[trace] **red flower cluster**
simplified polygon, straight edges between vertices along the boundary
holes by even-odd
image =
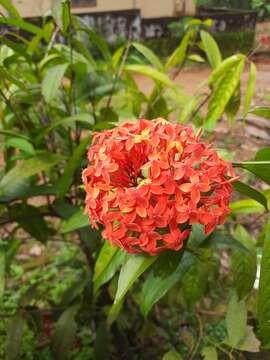
[[[83,179],[86,191],[86,210],[89,214],[91,225],[97,228],[97,223],[104,224],[103,237],[113,244],[121,247],[130,252],[146,252],[153,255],[166,249],[179,250],[190,233],[192,224],[204,224],[206,234],[210,233],[218,224],[223,224],[229,211],[229,201],[232,189],[229,177],[234,175],[231,165],[219,157],[209,144],[199,142],[199,134],[195,135],[191,128],[172,124],[160,118],[152,121],[140,120],[134,123],[126,123],[114,129],[95,134],[92,145],[89,149],[88,156],[90,164],[83,172]]]

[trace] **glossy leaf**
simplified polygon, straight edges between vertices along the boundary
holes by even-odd
[[[133,42],[132,44],[149,62],[152,65],[157,69],[160,70],[162,70],[163,66],[161,62],[155,53],[149,48],[142,44],[137,42]]]
[[[218,46],[216,42],[212,36],[207,32],[202,30],[200,34],[207,57],[210,64],[213,69],[217,68],[220,64],[222,60],[222,57]]]
[[[46,102],[49,103],[55,98],[63,77],[68,66],[67,62],[64,64],[56,65],[48,70],[42,82],[42,94]]]
[[[2,195],[7,196],[7,194],[12,194],[22,183],[26,179],[42,171],[46,171],[59,162],[63,159],[60,156],[51,154],[43,154],[45,155],[40,155],[30,159],[24,161],[17,165],[13,168],[7,173],[3,176],[0,182],[0,196]]]
[[[90,144],[90,137],[86,136],[80,143],[74,151],[67,164],[64,169],[64,171],[57,185],[58,189],[58,193],[60,197],[64,197],[67,192],[73,181],[73,178],[76,171],[80,165],[82,156],[85,155],[87,146]]]
[[[115,318],[119,312],[120,308],[125,296],[130,289],[138,278],[157,260],[158,256],[149,256],[133,254],[128,255],[125,263],[122,267],[120,273],[118,281],[117,291],[115,297],[113,305],[110,312],[110,317]]]
[[[78,310],[77,304],[66,309],[61,315],[56,324],[55,331],[52,341],[52,347],[55,360],[63,360],[68,358],[68,355],[75,339],[76,331],[77,329],[77,325],[75,320],[75,316]]]
[[[10,137],[6,140],[5,144],[6,146],[10,146],[21,150],[32,155],[36,154],[33,146],[29,141],[22,138],[16,137]]]
[[[239,301],[235,293],[233,293],[229,302],[227,311],[226,316],[226,325],[228,336],[226,343],[233,348],[237,346],[242,339],[244,338],[245,334],[247,319],[247,311],[246,306],[244,300]]]
[[[246,195],[251,198],[257,201],[264,206],[266,210],[268,210],[267,205],[267,199],[264,195],[264,194],[248,185],[239,181],[235,181],[233,184],[234,189],[240,193]]]
[[[184,275],[190,268],[194,262],[194,258],[191,254],[187,253],[184,254],[181,252],[176,253],[169,252],[160,255],[156,263],[144,282],[141,297],[140,309],[144,316],[148,316],[147,315],[155,303],[161,299]]]
[[[256,66],[252,61],[250,64],[250,68],[248,81],[246,91],[244,103],[244,113],[245,115],[249,112],[251,104],[252,99],[255,92],[256,84]]]
[[[220,80],[225,77],[227,73],[231,71],[240,61],[244,61],[245,60],[245,56],[241,54],[237,54],[228,58],[221,62],[219,66],[213,70],[208,80],[208,84],[214,87],[218,86]]]
[[[248,112],[250,113],[264,118],[270,120],[270,108],[265,106],[266,107],[256,107],[250,111]]]
[[[246,214],[259,213],[263,213],[265,210],[264,206],[252,199],[243,199],[245,200],[241,200],[233,202],[230,203],[230,208],[233,214]]]
[[[89,219],[87,214],[84,214],[83,210],[81,209],[79,210],[67,220],[62,222],[60,230],[61,233],[67,233],[72,231],[77,230],[84,227],[89,225]]]
[[[133,65],[129,65],[125,66],[125,70],[130,72],[134,72],[139,73],[146,76],[151,78],[156,81],[161,83],[166,86],[172,87],[174,84],[166,74],[155,69],[147,65],[139,65],[135,64]]]
[[[213,130],[215,124],[223,114],[228,103],[233,95],[239,84],[241,74],[244,68],[244,61],[240,60],[231,70],[227,72],[226,76],[220,81],[217,88],[213,92],[209,100],[208,107],[208,111],[206,117],[206,122],[204,128],[209,131]]]
[[[167,61],[165,65],[165,70],[167,70],[176,66],[182,66],[186,57],[189,44],[192,32],[187,32],[181,41],[180,45],[177,47]]]
[[[260,277],[258,295],[257,312],[259,327],[259,337],[261,340],[264,348],[270,349],[270,274],[269,270],[270,266],[270,218],[268,215],[268,221],[265,234],[264,244],[261,265]]]
[[[51,12],[56,24],[57,24],[60,29],[65,32],[67,29],[69,25],[70,19],[70,13],[69,9],[70,3],[69,5],[69,0],[53,0],[52,3]]]

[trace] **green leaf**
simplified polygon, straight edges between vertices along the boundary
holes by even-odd
[[[46,36],[42,29],[35,25],[27,21],[25,21],[20,18],[15,18],[17,19],[11,18],[9,18],[1,16],[0,19],[0,24],[6,25],[12,27],[17,27],[22,30],[29,32],[35,35],[39,35],[42,37]]]
[[[122,267],[120,273],[118,281],[117,291],[115,297],[113,305],[110,312],[110,318],[113,319],[117,316],[125,296],[130,289],[138,278],[157,260],[157,256],[149,256],[133,254],[128,255],[125,263]]]
[[[268,210],[267,205],[267,199],[264,195],[264,194],[246,184],[239,181],[235,181],[233,184],[234,189],[240,193],[246,195],[251,198],[257,201],[264,206],[266,210]]]
[[[216,348],[212,346],[206,346],[208,347],[204,347],[201,353],[202,357],[203,355],[204,360],[218,360],[218,354]]]
[[[247,326],[246,328],[244,337],[237,346],[236,349],[238,350],[250,352],[259,352],[260,350],[260,341],[257,339],[252,327],[251,326]]]
[[[213,70],[208,80],[208,84],[211,86],[216,87],[221,79],[225,77],[228,72],[237,65],[240,61],[244,61],[245,60],[245,56],[241,54],[237,54],[230,57],[221,62],[221,63],[217,68]]]
[[[90,137],[86,136],[80,143],[74,151],[67,164],[64,169],[63,175],[62,175],[57,184],[58,191],[59,195],[59,197],[61,197],[65,196],[67,192],[73,181],[74,175],[76,171],[79,167],[81,163],[81,159],[84,154],[85,156],[86,149],[87,147],[90,143]]]
[[[132,45],[148,60],[150,64],[154,66],[156,69],[161,70],[162,70],[163,66],[161,62],[155,53],[150,49],[144,45],[140,43],[136,42],[133,42]]]
[[[5,8],[5,9],[9,14],[9,15],[14,17],[17,18],[21,18],[21,17],[15,6],[14,6],[10,0],[0,0],[0,5]]]
[[[9,215],[11,220],[17,222],[20,226],[22,228],[32,236],[38,240],[42,242],[46,242],[49,232],[47,224],[39,210],[35,207],[31,205],[21,203],[12,205],[9,209]]]
[[[173,82],[171,80],[166,74],[155,69],[150,66],[146,65],[139,65],[135,64],[133,65],[129,65],[125,66],[125,70],[127,71],[139,73],[146,76],[151,78],[156,81],[161,83],[166,86],[170,87],[174,86]]]
[[[80,28],[80,30],[86,32],[88,35],[90,39],[90,41],[94,43],[97,47],[103,56],[106,61],[111,62],[111,53],[109,47],[107,43],[102,36],[98,35],[97,33],[92,30],[88,28]]]
[[[126,48],[126,45],[124,45],[122,46],[115,51],[112,57],[112,65],[113,69],[115,69],[119,66],[120,62],[121,58],[122,59],[124,52]]]
[[[62,79],[69,64],[65,62],[65,64],[56,65],[48,70],[42,82],[42,94],[46,102],[49,103],[55,98],[59,87],[61,83]]]
[[[212,36],[207,32],[202,30],[201,32],[200,30],[200,34],[204,48],[205,51],[209,62],[212,68],[214,69],[218,67],[221,64],[222,58],[219,48],[216,42]]]
[[[0,77],[1,81],[3,79],[10,81],[13,84],[17,86],[19,88],[23,90],[26,90],[25,84],[21,81],[16,78],[11,72],[7,70],[2,66],[0,66]]]
[[[79,122],[91,125],[95,124],[94,123],[94,121],[92,117],[89,113],[80,113],[73,115],[54,122],[48,127],[42,130],[36,139],[37,142],[42,139],[50,132],[60,126],[70,126],[74,124],[74,122]]]
[[[119,249],[117,251],[113,253],[113,254],[107,263],[105,268],[103,270],[94,280],[94,293],[96,294],[99,288],[104,284],[110,280],[115,274],[124,261],[126,256],[125,252]]]
[[[174,350],[171,350],[169,351],[165,354],[164,355],[162,358],[162,360],[180,360],[184,359],[182,357],[178,352]]]
[[[4,295],[5,281],[5,276],[6,258],[5,249],[3,244],[1,240],[0,243],[0,302],[1,304],[3,293]]]
[[[238,163],[237,163],[232,164],[236,167],[240,167],[245,169],[253,173],[267,183],[270,184],[270,147],[259,150],[256,154],[255,159],[254,161],[246,161]]]
[[[264,206],[252,199],[244,199],[246,200],[241,200],[233,202],[230,203],[230,208],[232,212],[232,214],[248,214],[259,213],[263,213],[265,210]]]
[[[0,130],[0,135],[9,136],[17,137],[28,141],[31,139],[28,136],[14,132],[15,131],[4,130]]]
[[[241,75],[244,68],[244,61],[240,60],[224,77],[218,84],[218,86],[213,92],[209,100],[208,107],[208,112],[206,116],[206,122],[204,128],[209,131],[213,129],[215,124],[222,115],[223,114],[228,103],[238,87],[240,80]]]
[[[252,99],[255,92],[256,82],[256,66],[252,61],[250,64],[250,69],[248,81],[246,89],[246,94],[244,102],[244,108],[243,110],[245,115],[249,112]]]
[[[259,326],[259,337],[262,342],[263,349],[264,348],[270,349],[270,270],[269,272],[270,264],[270,216],[268,216],[268,221],[265,234],[264,244],[262,257],[261,264],[260,279],[259,284],[257,308],[257,314]]]
[[[12,319],[10,320],[7,331],[6,348],[6,354],[7,360],[15,360],[20,358],[20,353],[22,341],[25,325],[25,320],[23,316],[22,311],[18,311]]]
[[[181,252],[167,252],[159,256],[158,260],[154,266],[150,273],[147,277],[143,285],[141,298],[140,309],[144,316],[148,316],[147,315],[155,303],[163,297],[168,291],[171,288],[177,283],[190,268],[194,262],[194,256],[186,252],[183,256],[183,251]]]
[[[49,169],[53,166],[60,162],[63,158],[61,156],[47,153],[49,154],[40,155],[30,159],[24,161],[14,167],[7,173],[3,176],[0,182],[0,196],[6,196],[15,192],[18,187],[28,178],[43,171],[45,171]]]
[[[6,140],[5,145],[8,146],[16,148],[21,150],[34,156],[35,152],[33,145],[28,141],[24,139],[17,137],[11,137]]]
[[[55,22],[61,30],[65,32],[67,29],[69,25],[70,21],[70,1],[68,0],[53,0],[52,3],[51,13]]]
[[[56,324],[55,331],[52,341],[52,347],[53,351],[54,359],[58,360],[62,360],[67,359],[69,353],[74,342],[76,334],[77,326],[75,319],[75,316],[78,310],[78,306],[74,305],[66,309],[61,315]]]
[[[176,66],[182,66],[184,62],[186,57],[189,44],[192,33],[193,32],[187,32],[184,36],[179,46],[176,48],[167,61],[165,65],[165,70],[167,70]]]
[[[270,120],[270,108],[265,106],[266,107],[257,107],[253,109],[248,113],[253,114],[264,118]]]
[[[233,278],[234,286],[237,292],[238,296],[240,300],[242,299],[252,291],[256,277],[257,269],[257,258],[256,249],[254,244],[251,239],[250,235],[243,227],[239,226],[236,229],[234,236],[239,241],[245,246],[248,251],[244,253],[245,252],[237,250],[233,253],[232,258],[231,271]]]
[[[78,211],[67,220],[62,222],[61,225],[60,232],[62,233],[66,233],[82,228],[86,226],[90,226],[89,223],[89,219],[87,214],[84,214],[83,210],[82,209]]]
[[[226,342],[230,347],[235,348],[244,337],[246,328],[247,318],[247,311],[246,306],[244,300],[239,301],[236,294],[234,292],[230,300],[227,311],[226,316],[226,325],[228,336],[228,338]]]

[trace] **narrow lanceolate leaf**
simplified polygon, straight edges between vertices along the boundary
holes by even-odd
[[[249,112],[252,99],[255,91],[256,83],[256,66],[252,61],[250,64],[250,69],[248,81],[246,90],[246,94],[244,102],[244,115],[245,115]]]
[[[110,241],[105,241],[96,261],[93,280],[94,282],[94,292],[96,293],[101,286],[112,278],[124,260],[126,255],[124,251],[116,247],[111,246]]]
[[[186,33],[182,40],[180,44],[175,50],[172,54],[167,61],[165,65],[165,70],[167,70],[176,66],[181,66],[184,62],[186,57],[189,44],[192,33],[193,32],[189,32],[187,33]]]
[[[135,64],[133,65],[127,65],[125,68],[126,71],[139,73],[146,76],[151,78],[156,81],[162,83],[163,85],[172,87],[174,85],[170,78],[164,73],[159,71],[155,69],[150,66],[146,65],[139,65]]]
[[[222,57],[218,46],[216,42],[212,36],[207,32],[202,30],[200,33],[201,38],[203,43],[204,49],[206,53],[208,60],[212,68],[217,68],[220,64],[222,60]]]
[[[35,152],[33,145],[27,140],[22,138],[16,137],[9,137],[6,141],[5,145],[8,146],[16,148],[21,150],[34,156]]]
[[[0,0],[0,5],[5,8],[5,9],[9,14],[11,16],[15,18],[20,18],[20,15],[15,6],[13,5],[11,0]]]
[[[5,285],[5,250],[4,246],[2,242],[0,242],[0,302],[1,302],[4,291]]]
[[[194,258],[192,254],[186,253],[179,252],[174,254],[170,252],[164,253],[166,254],[161,254],[159,258],[154,267],[146,279],[143,286],[142,292],[140,309],[144,316],[148,316],[147,315],[155,303],[165,295],[184,275],[190,268],[194,262]]]
[[[241,54],[237,54],[230,57],[221,62],[221,63],[217,68],[213,70],[208,80],[208,84],[214,86],[218,83],[219,80],[226,76],[227,72],[231,70],[240,60],[244,60],[245,58],[245,56]]]
[[[68,66],[68,62],[64,64],[56,65],[48,70],[42,82],[42,94],[46,102],[49,103],[54,99],[60,86],[63,77]]]
[[[251,161],[245,161],[238,163],[234,163],[234,166],[243,168],[253,173],[257,176],[261,178],[266,183],[270,184],[270,147],[266,148],[264,148],[260,150],[256,153],[255,159]]]
[[[253,288],[256,277],[257,267],[257,260],[256,249],[254,243],[252,242],[250,234],[242,227],[238,226],[234,234],[235,238],[245,246],[246,252],[235,250],[232,256],[231,272],[233,277],[234,285],[240,300],[244,298]]]
[[[246,184],[239,181],[237,181],[233,183],[233,185],[234,189],[240,193],[245,195],[257,201],[264,206],[266,210],[268,210],[267,203],[267,199],[264,195],[264,194],[257,190],[253,188]]]
[[[83,209],[80,209],[67,220],[63,221],[61,225],[60,232],[63,233],[67,233],[72,231],[77,230],[86,226],[89,225],[89,219],[87,214],[84,214]]]
[[[20,311],[15,314],[15,315],[10,321],[7,331],[6,348],[6,356],[7,360],[15,360],[20,358],[20,353],[23,334],[24,332],[25,320],[21,311]]]
[[[21,185],[24,180],[42,171],[46,171],[47,170],[62,160],[61,156],[50,154],[44,154],[24,161],[17,165],[4,175],[0,182],[0,195],[6,195],[10,193],[15,191],[15,189]]]
[[[127,256],[127,260],[121,269],[118,281],[118,285],[116,294],[114,302],[110,312],[110,319],[114,320],[119,312],[125,296],[139,277],[157,260],[158,256],[148,256],[142,255],[132,254]]]
[[[161,70],[163,66],[161,62],[155,53],[150,49],[144,45],[140,43],[136,42],[133,42],[132,45],[148,60],[150,64],[154,66],[156,69]]]
[[[259,327],[259,336],[262,342],[264,348],[270,349],[270,270],[269,272],[270,266],[270,217],[269,215],[265,236],[263,252],[261,264],[260,280],[259,284],[258,299],[257,307]]]
[[[204,128],[209,131],[213,130],[215,124],[223,114],[227,105],[237,88],[238,87],[241,75],[244,68],[244,61],[240,60],[231,70],[227,72],[226,76],[220,81],[217,88],[213,92],[210,98],[208,106],[208,112],[206,116],[206,122]]]
[[[69,24],[70,19],[69,6],[69,0],[53,0],[52,3],[51,11],[53,18],[55,22],[61,30],[66,31],[67,28]]]
[[[246,306],[244,300],[239,301],[237,295],[234,293],[231,298],[228,307],[226,315],[226,325],[228,336],[228,338],[226,342],[229,346],[233,348],[237,346],[242,339],[244,338],[245,334],[247,318],[247,311]]]
[[[249,113],[254,114],[254,115],[262,117],[266,119],[270,120],[270,108],[265,106],[266,107],[257,107],[251,110]]]
[[[75,316],[78,309],[77,304],[66,309],[62,314],[58,320],[56,324],[55,332],[53,336],[53,340],[52,345],[54,357],[57,360],[62,360],[67,359],[69,353],[72,346],[74,342],[76,333],[77,325],[75,320]]]
[[[74,151],[67,164],[64,170],[63,174],[58,183],[58,188],[59,196],[62,197],[66,194],[73,181],[73,178],[76,171],[80,165],[82,156],[85,154],[87,146],[89,145],[90,141],[90,137],[85,137]]]

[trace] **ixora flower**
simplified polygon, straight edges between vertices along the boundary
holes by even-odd
[[[127,252],[144,252],[154,255],[161,251],[168,249],[179,250],[189,235],[193,224],[202,224],[207,235],[219,224],[223,224],[229,211],[229,202],[232,189],[231,182],[234,176],[231,164],[221,159],[211,145],[199,141],[200,132],[196,136],[191,128],[172,124],[163,119],[159,118],[151,121],[142,119],[135,122],[129,122],[110,130],[95,134],[92,145],[88,151],[89,166],[83,171],[83,180],[86,192],[86,210],[89,215],[91,225],[97,229],[98,223],[104,225],[103,237],[108,240],[114,245],[124,248]]]

